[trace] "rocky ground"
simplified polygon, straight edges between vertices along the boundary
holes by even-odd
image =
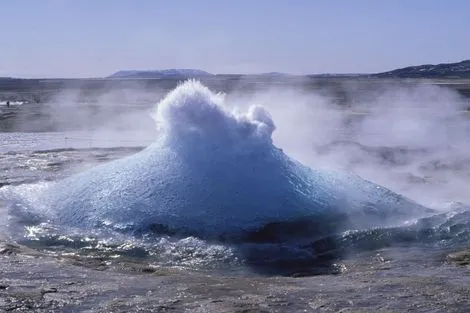
[[[470,312],[470,268],[468,264],[470,251],[434,252],[424,256],[421,251],[399,248],[389,249],[358,255],[344,260],[338,265],[342,270],[335,275],[322,275],[307,277],[269,277],[251,274],[229,276],[218,273],[152,266],[144,260],[115,262],[110,266],[107,260],[80,258],[69,255],[54,256],[18,245],[3,242],[0,247],[0,311],[5,312],[221,312]]]

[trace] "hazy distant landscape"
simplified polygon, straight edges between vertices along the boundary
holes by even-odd
[[[198,69],[182,69],[160,70],[127,70],[119,71],[105,78],[115,78],[120,79],[125,78],[129,79],[134,78],[151,78],[155,79],[174,78],[204,78],[217,76],[224,77],[228,76],[232,77],[243,78],[255,77],[262,78],[286,78],[301,77],[318,78],[331,77],[354,78],[364,77],[375,78],[420,78],[449,79],[457,79],[470,78],[470,59],[455,63],[430,64],[410,66],[380,73],[366,74],[338,74],[330,73],[320,74],[298,75],[276,72],[264,73],[247,75],[239,74],[214,74]]]
[[[148,108],[155,104],[162,96],[183,81],[192,78],[197,79],[214,91],[230,94],[237,92],[252,93],[274,89],[284,90],[291,89],[301,92],[312,92],[331,98],[332,102],[344,108],[366,99],[372,98],[391,86],[404,85],[404,86],[435,85],[452,89],[465,98],[470,98],[470,60],[456,63],[414,66],[375,74],[323,74],[302,76],[279,73],[269,73],[248,75],[232,74],[211,74],[202,70],[184,69],[149,71],[119,71],[105,78],[76,79],[72,78],[40,79],[14,78],[0,78],[0,131],[49,131],[78,128],[85,126],[93,127],[93,115],[97,121],[101,119],[92,114],[87,121],[88,125],[76,125],[73,120],[68,123],[55,123],[53,118],[55,105],[58,113],[65,103],[59,104],[64,101],[69,105],[99,111],[103,114],[109,114],[106,110],[121,111],[132,110],[136,108]],[[106,96],[106,108],[94,108]]]

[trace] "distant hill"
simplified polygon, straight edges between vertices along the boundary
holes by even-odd
[[[339,74],[329,73],[305,75],[310,78],[355,78],[359,77],[394,78],[470,78],[470,60],[465,60],[460,62],[454,63],[429,64],[405,67],[385,72],[373,74],[362,74],[358,73],[344,74]],[[251,74],[219,74],[215,75],[205,71],[197,69],[166,69],[162,70],[125,70],[119,71],[105,78],[114,79],[177,79],[200,78],[205,78],[215,76],[231,77],[272,78],[287,78],[296,77],[296,75],[291,75],[286,73],[274,72]]]
[[[230,76],[245,77],[243,76],[252,77],[260,77],[264,78],[273,77],[289,77],[293,75],[284,73],[276,72],[253,74],[219,74],[215,75],[202,70],[194,69],[166,69],[164,70],[127,70],[119,71],[107,77],[108,78],[195,78],[215,76]]]
[[[367,76],[370,74],[354,73],[341,73],[337,74],[333,73],[323,73],[321,74],[311,74],[307,75],[308,77],[315,78],[351,78]]]
[[[470,60],[466,60],[456,63],[445,63],[434,65],[430,64],[415,66],[411,66],[390,71],[381,73],[373,74],[372,77],[389,78],[470,78]]]
[[[277,72],[266,72],[268,73],[263,73],[247,75],[247,76],[251,76],[268,77],[289,77],[294,75],[292,75],[287,73]]]
[[[129,70],[119,71],[107,77],[108,78],[144,78],[148,79],[153,78],[191,78],[212,76],[213,74],[200,70],[196,69],[167,69],[163,70],[147,70],[143,71],[137,70]]]

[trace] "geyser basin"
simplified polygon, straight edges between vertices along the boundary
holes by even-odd
[[[288,225],[295,232],[296,225],[309,225],[311,231],[320,235],[349,229],[368,228],[394,224],[426,214],[425,208],[397,194],[354,175],[313,170],[291,159],[273,144],[271,135],[275,129],[274,123],[266,110],[261,107],[252,107],[245,116],[228,112],[223,107],[223,96],[214,94],[198,82],[189,80],[169,93],[158,105],[155,118],[160,132],[155,142],[144,150],[134,155],[102,165],[59,182],[45,192],[40,202],[46,211],[51,212],[50,218],[55,222],[81,228],[109,227],[130,232],[178,232],[205,238],[237,238],[241,235],[271,228],[275,232],[282,232],[282,225]]]

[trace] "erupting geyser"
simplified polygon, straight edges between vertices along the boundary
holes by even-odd
[[[317,221],[319,225],[334,216],[336,228],[331,230],[384,226],[422,215],[427,210],[415,203],[384,188],[353,175],[313,170],[293,160],[273,145],[271,136],[276,127],[267,110],[257,106],[251,108],[245,116],[227,112],[223,106],[223,96],[214,94],[198,82],[189,80],[169,93],[158,105],[155,117],[160,132],[154,143],[137,154],[102,165],[59,182],[45,192],[41,203],[51,214],[51,218],[62,224],[78,227],[110,227],[126,231],[145,231],[153,229],[158,225],[160,230],[180,232],[201,237],[209,237],[254,231],[272,223],[287,223],[301,221]]]

